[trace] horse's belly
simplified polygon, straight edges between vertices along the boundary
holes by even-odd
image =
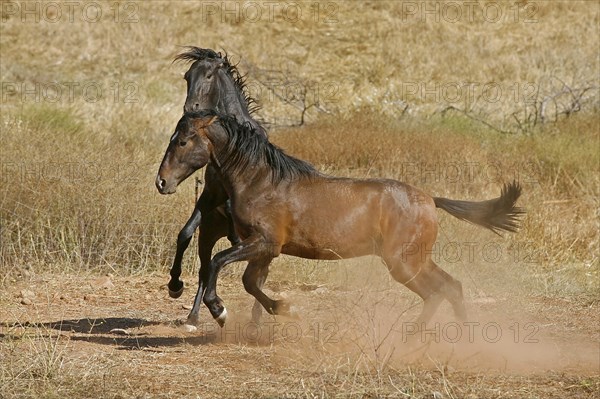
[[[281,248],[281,253],[307,259],[318,259],[331,260],[340,259],[340,256],[330,250],[326,250],[319,248],[315,248],[299,246],[294,244],[286,244]]]
[[[320,247],[315,246],[301,245],[294,243],[287,243],[281,248],[281,253],[308,259],[335,260],[353,258],[373,254],[378,254],[377,245],[373,243],[372,245],[364,243],[358,243],[351,247],[342,247],[335,245]]]
[[[343,190],[329,190],[323,189],[318,192],[312,192],[300,201],[301,206],[289,207],[292,209],[289,226],[286,231],[282,249],[283,253],[310,259],[340,259],[356,257],[378,253],[376,244],[381,241],[379,192],[375,190],[365,193],[349,195]]]

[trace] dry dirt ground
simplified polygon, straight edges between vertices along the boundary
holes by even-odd
[[[181,325],[193,300],[194,276],[184,275],[187,288],[181,299],[168,298],[165,275],[130,276],[35,275],[16,280],[0,293],[0,397],[87,397],[102,398],[157,397],[388,397],[443,398],[600,398],[599,304],[535,297],[512,298],[468,296],[469,322],[457,322],[444,304],[426,331],[418,333],[413,321],[421,305],[406,288],[385,280],[374,287],[299,284],[272,280],[267,283],[269,295],[288,298],[298,318],[264,316],[259,326],[248,321],[253,299],[243,291],[239,272],[222,275],[218,289],[231,314],[224,329],[219,328],[203,308],[203,322],[195,333],[185,332]]]

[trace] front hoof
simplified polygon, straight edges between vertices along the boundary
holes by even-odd
[[[193,311],[189,314],[187,319],[185,323],[183,324],[187,325],[192,326],[197,326],[199,323],[199,316],[197,312],[195,312],[192,310]]]
[[[223,310],[219,316],[215,318],[220,327],[223,327],[226,321],[227,316],[227,312],[226,308],[223,308]]]
[[[168,288],[170,297],[175,299],[179,298],[182,294],[184,290],[184,284],[182,281],[178,281],[174,284],[169,283]]]
[[[187,324],[183,324],[181,327],[182,330],[187,333],[193,333],[197,331],[197,327],[193,325]]]

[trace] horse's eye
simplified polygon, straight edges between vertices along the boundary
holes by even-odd
[[[208,79],[211,79],[213,75],[214,74],[210,73],[206,75],[207,80]]]
[[[182,148],[183,147],[187,144],[187,141],[182,141],[184,140],[180,141],[179,140],[179,144]]]

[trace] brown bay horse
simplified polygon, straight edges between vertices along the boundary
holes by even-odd
[[[522,189],[516,182],[505,185],[499,198],[477,202],[432,197],[415,187],[390,179],[358,179],[326,176],[320,173],[309,164],[286,154],[261,135],[257,135],[250,124],[239,124],[234,117],[222,115],[210,110],[185,113],[178,124],[167,149],[156,178],[156,186],[161,194],[173,194],[178,185],[195,171],[209,164],[216,170],[231,201],[231,210],[235,228],[242,241],[216,254],[200,274],[198,290],[187,324],[196,324],[199,305],[203,302],[220,325],[224,325],[227,312],[216,292],[216,282],[219,271],[227,264],[240,261],[249,262],[243,276],[244,287],[271,314],[287,315],[290,307],[286,302],[269,298],[261,289],[260,280],[266,276],[270,262],[281,253],[311,259],[339,259],[370,255],[380,256],[393,278],[420,296],[425,302],[418,321],[426,323],[444,299],[449,300],[458,319],[465,319],[466,315],[461,284],[435,264],[431,258],[431,250],[437,238],[438,224],[436,208],[441,208],[456,217],[495,231],[517,231],[520,214],[525,212],[515,205]]]

